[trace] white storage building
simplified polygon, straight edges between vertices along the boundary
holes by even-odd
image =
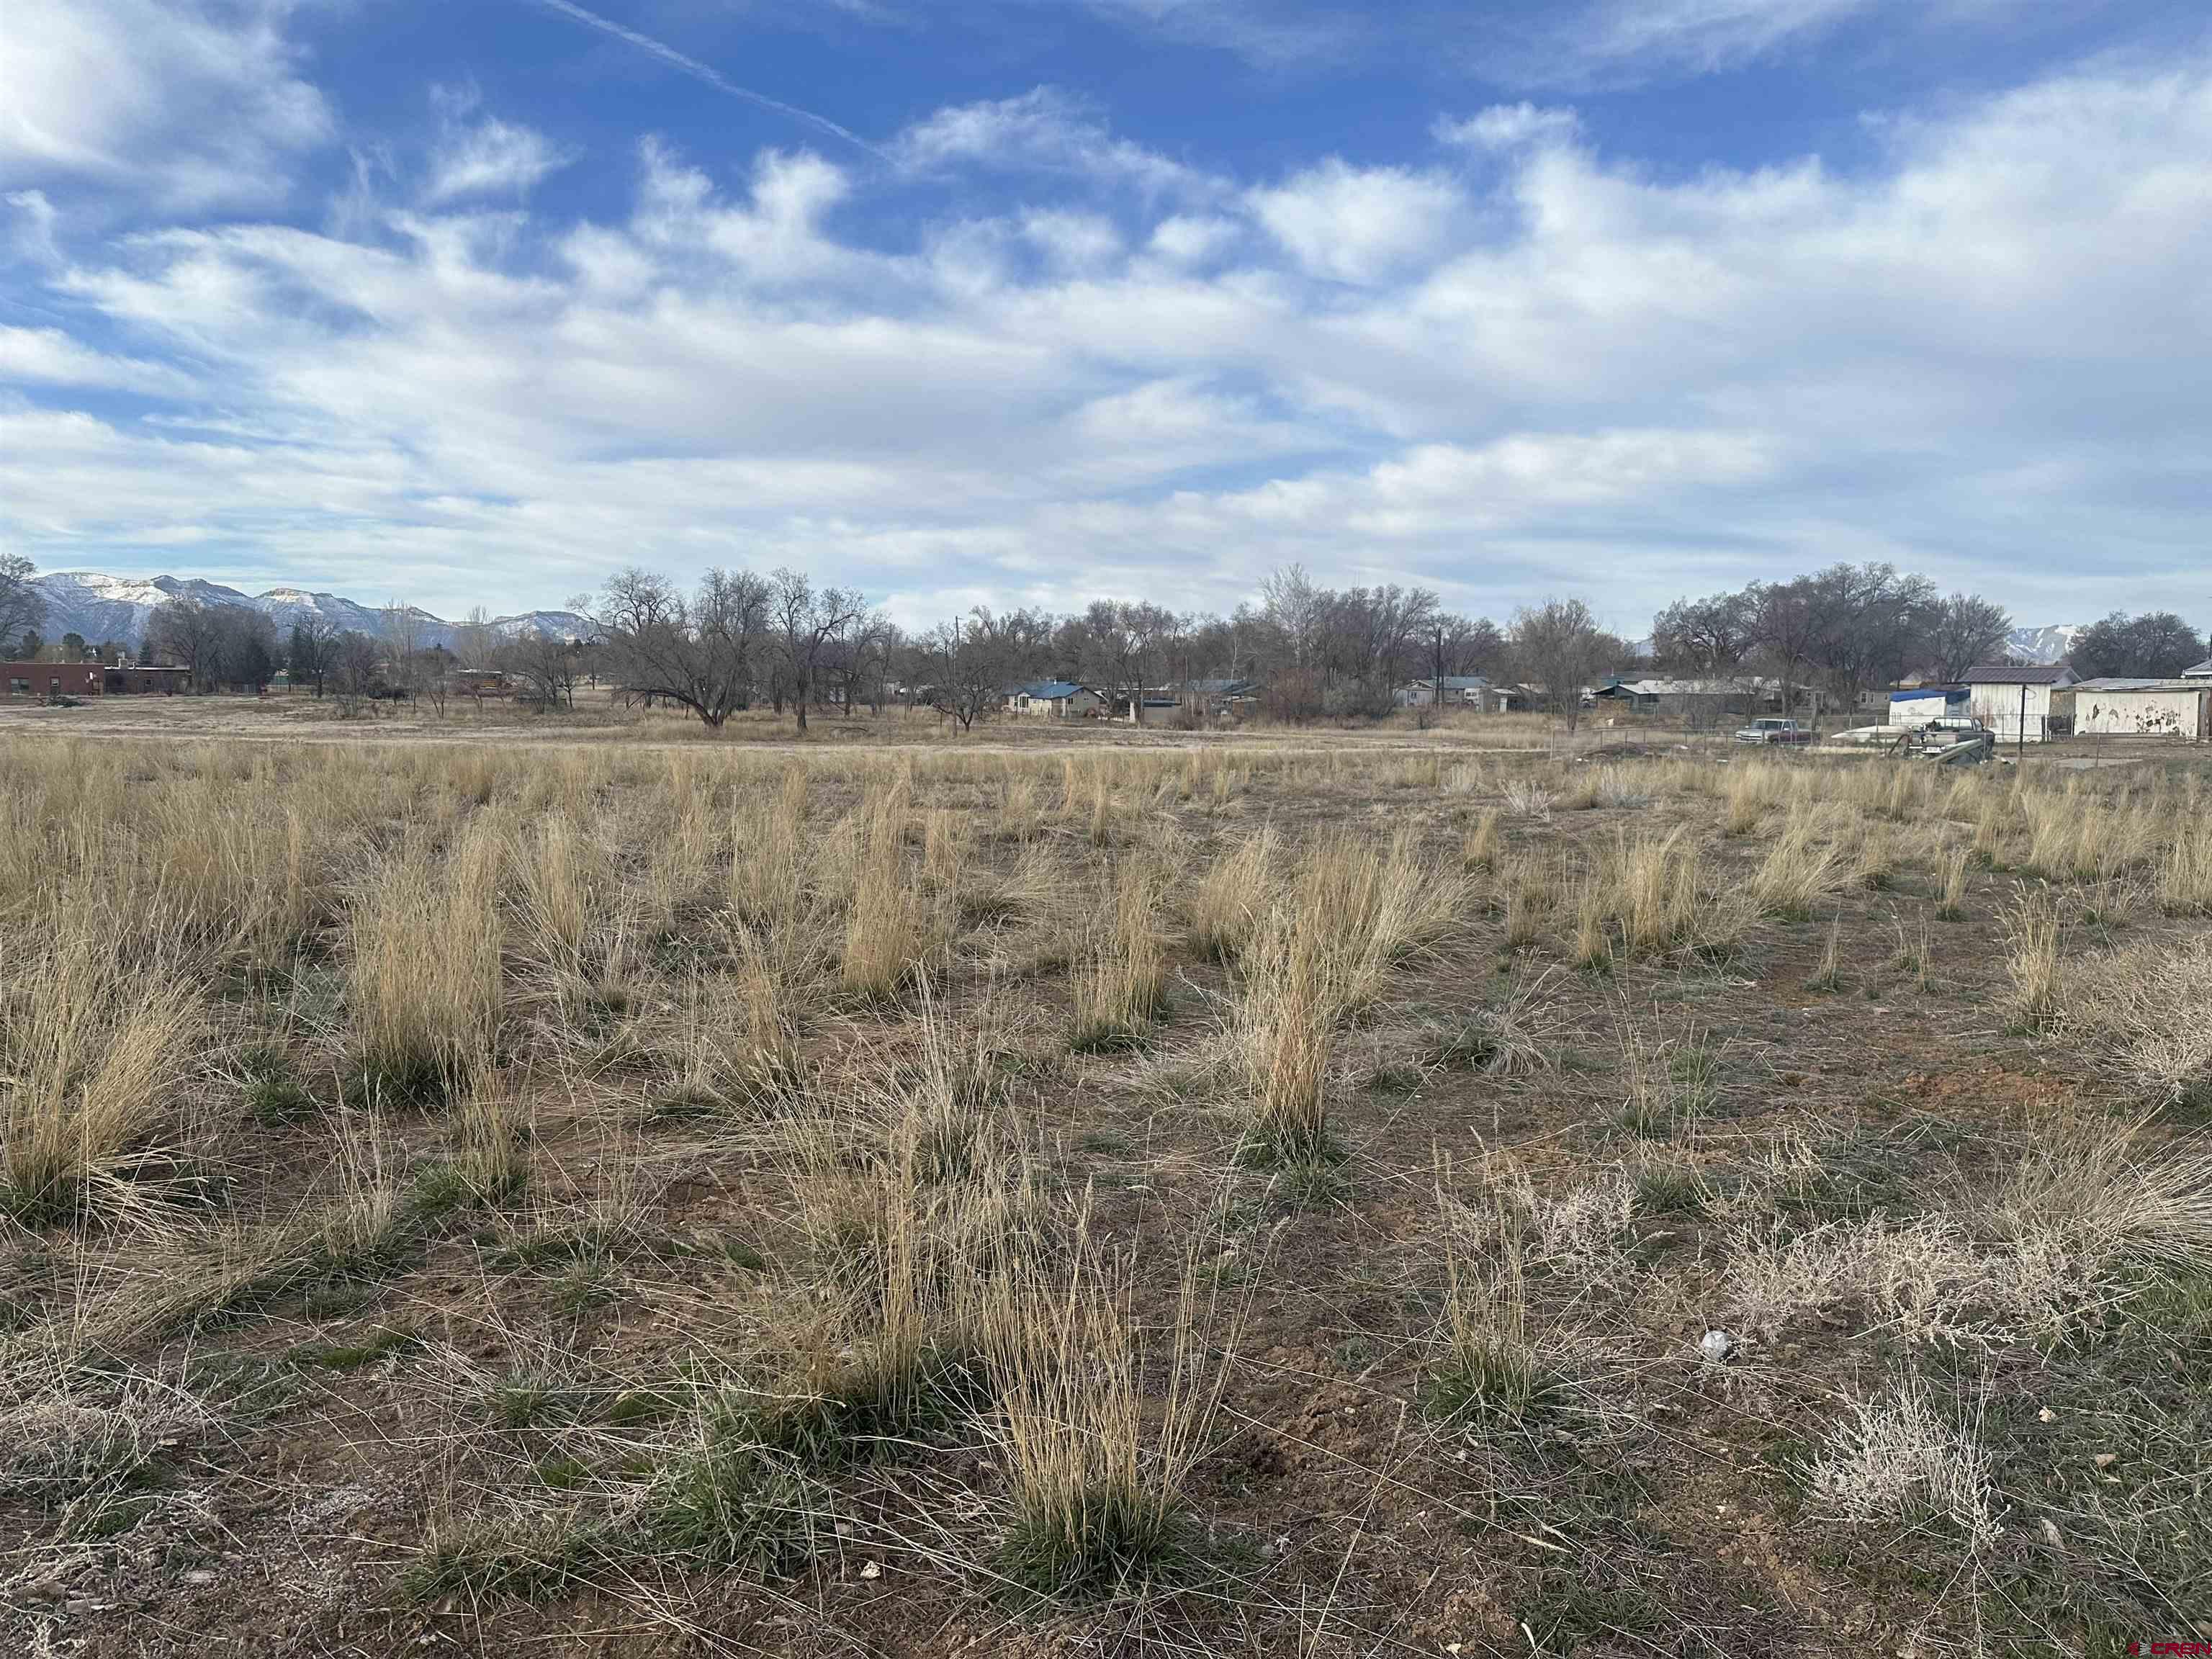
[[[2212,681],[2188,678],[2166,679],[2107,678],[2081,682],[2073,688],[2075,733],[2082,736],[2163,736],[2201,742],[2212,734]]]
[[[2045,665],[1986,665],[1972,667],[1966,675],[1971,713],[2002,743],[2043,742],[2048,733],[2054,692],[2076,684],[2077,678],[2066,663]]]

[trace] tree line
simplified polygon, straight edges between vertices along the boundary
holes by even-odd
[[[1573,722],[1583,690],[1610,674],[1652,673],[1730,687],[1762,680],[1785,687],[1790,706],[1854,708],[1866,692],[1913,674],[1954,684],[1976,663],[2002,660],[2013,623],[2001,605],[1881,562],[1842,563],[1796,577],[1674,602],[1656,613],[1649,641],[1635,644],[1607,631],[1581,599],[1556,599],[1518,610],[1504,623],[1449,611],[1433,589],[1391,584],[1330,589],[1295,565],[1274,573],[1230,614],[1182,614],[1146,601],[1098,599],[1073,612],[979,606],[923,629],[902,629],[851,588],[817,585],[803,572],[711,568],[690,587],[641,568],[626,568],[568,606],[592,620],[582,639],[501,636],[478,608],[445,645],[425,641],[420,613],[388,606],[374,635],[305,617],[281,644],[268,617],[250,607],[174,601],[156,611],[141,654],[187,670],[194,688],[260,690],[284,668],[292,684],[336,697],[345,713],[400,696],[443,703],[457,692],[456,670],[495,671],[524,700],[544,708],[571,704],[580,679],[605,678],[629,696],[682,708],[717,728],[738,709],[769,706],[805,728],[811,710],[925,703],[969,726],[1024,683],[1062,679],[1117,699],[1210,683],[1245,684],[1265,714],[1289,721],[1386,714],[1409,682],[1472,675],[1527,688],[1535,702]],[[2107,617],[2076,638],[2071,660],[2081,676],[2172,677],[2212,649],[2179,615],[2163,611]],[[27,560],[0,560],[0,641],[34,629],[44,612]]]

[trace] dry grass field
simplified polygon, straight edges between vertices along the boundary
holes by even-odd
[[[1553,752],[1531,727],[1301,743],[1031,733],[769,746],[629,725],[508,740],[366,742],[278,710],[213,732],[185,708],[112,715],[146,730],[17,720],[0,744],[0,1632],[38,1655],[2098,1655],[2212,1633],[2212,805],[2203,766],[2161,759],[2098,773],[1675,750]]]

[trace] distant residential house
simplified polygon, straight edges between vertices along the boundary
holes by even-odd
[[[2160,736],[2201,742],[2212,736],[2212,677],[2170,678],[2103,678],[2079,682],[2071,688],[2075,732],[2080,736]]]
[[[2212,680],[2212,658],[2183,670],[2181,678],[2191,680]]]
[[[1768,680],[1711,678],[1665,678],[1647,677],[1632,679],[1614,677],[1592,693],[1592,706],[1621,705],[1662,720],[1677,720],[1690,726],[1714,726],[1727,719],[1752,714],[1778,701],[1778,688]]]
[[[1007,694],[1007,707],[1010,712],[1041,718],[1079,717],[1094,713],[1103,706],[1103,700],[1094,691],[1068,681],[1046,681],[1023,686]]]
[[[1257,702],[1262,689],[1257,681],[1237,678],[1211,678],[1186,680],[1178,689],[1178,698],[1183,706],[1203,717],[1219,719]]]
[[[1497,712],[1491,683],[1486,676],[1434,676],[1410,679],[1399,687],[1395,700],[1401,708],[1419,708],[1435,706],[1440,699],[1444,707],[1463,707],[1484,712]]]
[[[2053,706],[2056,695],[2079,684],[2069,663],[2020,665],[1984,665],[1970,667],[1966,675],[1971,714],[1995,733],[1999,742],[2039,742],[2059,733],[2052,720],[2063,712]]]

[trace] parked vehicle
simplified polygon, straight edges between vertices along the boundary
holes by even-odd
[[[1780,718],[1760,718],[1736,730],[1734,735],[1735,741],[1741,744],[1806,744],[1813,741],[1813,733],[1794,719]]]

